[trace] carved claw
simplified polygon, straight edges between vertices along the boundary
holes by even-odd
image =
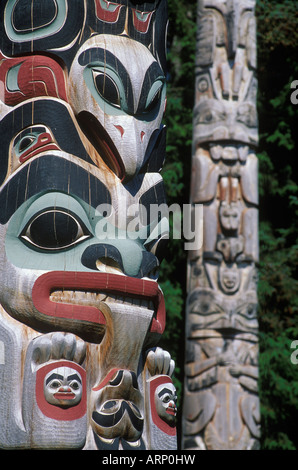
[[[39,336],[33,340],[33,346],[32,361],[36,364],[42,364],[51,360],[55,360],[64,359],[75,362],[78,364],[82,364],[85,358],[86,352],[86,346],[85,342],[71,333],[55,332]]]
[[[151,375],[162,375],[160,374],[171,376],[173,373],[175,366],[175,362],[171,358],[170,354],[166,351],[159,347],[149,350],[147,355],[146,364]]]

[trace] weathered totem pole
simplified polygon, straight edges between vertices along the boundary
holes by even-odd
[[[191,203],[203,205],[203,247],[199,250],[190,252],[188,263],[188,291],[186,321],[186,353],[182,448],[187,449],[218,450],[223,449],[258,449],[260,416],[258,394],[258,323],[257,319],[256,266],[258,259],[258,167],[255,153],[258,140],[258,131],[256,105],[257,82],[256,77],[256,33],[254,9],[255,0],[198,0],[196,65],[191,194]]]
[[[165,39],[167,20],[167,1],[101,0],[1,0],[0,5],[1,24],[0,41],[0,136],[1,140],[0,179],[0,449],[176,449],[176,393],[171,378],[175,364],[169,354],[156,346],[165,328],[165,306],[162,292],[157,283],[158,268],[168,230],[168,219],[150,211],[151,206],[165,203],[163,182],[159,173],[165,157],[165,129],[162,122],[165,105]]]

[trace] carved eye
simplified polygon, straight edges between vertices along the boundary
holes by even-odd
[[[211,110],[213,111],[207,110],[205,112],[203,111],[201,115],[198,118],[198,122],[200,123],[209,124],[221,121],[225,119],[225,117],[224,113],[219,112],[216,110]]]
[[[240,315],[249,319],[256,319],[257,317],[257,309],[256,304],[252,303],[246,303],[248,304],[244,304],[239,308],[237,313]]]
[[[49,383],[49,387],[54,389],[58,389],[62,384],[62,382],[58,381],[60,380],[55,379],[53,380]]]
[[[146,102],[144,111],[147,112],[153,111],[157,106],[159,104],[162,92],[163,87],[163,83],[161,80],[157,80],[152,86],[148,94],[148,96]]]
[[[155,93],[153,97],[149,103],[147,105],[146,103],[145,111],[148,112],[152,111],[158,104],[159,103],[162,91],[162,87],[160,87]]]
[[[69,213],[64,211],[61,209],[49,209],[39,214],[29,222],[21,234],[21,238],[32,245],[45,250],[56,250],[68,248],[87,238],[89,238],[90,234],[83,223]]]
[[[75,391],[80,389],[80,384],[75,380],[74,380],[70,382],[69,385],[74,391],[75,389]]]
[[[29,135],[24,137],[20,140],[19,147],[19,152],[22,152],[31,146],[32,144],[36,139],[36,137],[34,136]]]
[[[248,103],[244,103],[238,108],[237,115],[237,121],[244,124],[248,127],[256,127],[257,125],[257,116],[256,111],[254,107]]]
[[[92,70],[92,73],[95,87],[100,96],[106,101],[119,108],[120,108],[121,103],[120,99],[120,95],[118,87],[114,80],[107,74],[96,70]]]
[[[171,400],[171,396],[167,393],[162,396],[162,401],[165,403],[169,403]]]

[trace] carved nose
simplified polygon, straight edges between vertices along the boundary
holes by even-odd
[[[124,265],[123,258],[128,255],[124,245],[121,251],[113,245],[105,244],[95,244],[86,248],[82,255],[81,260],[82,264],[86,267],[93,270],[102,272],[120,274],[126,274],[126,275],[138,278],[148,277],[155,280],[158,276],[159,261],[154,254],[143,250],[141,253],[139,265],[136,269],[134,274],[125,270]]]
[[[86,267],[97,271],[112,272],[114,268],[115,270],[118,269],[118,271],[124,273],[124,270],[121,253],[117,248],[112,245],[104,244],[96,244],[88,247],[83,253],[81,259],[82,264]]]
[[[61,386],[58,391],[59,392],[71,392],[71,388],[68,386]]]

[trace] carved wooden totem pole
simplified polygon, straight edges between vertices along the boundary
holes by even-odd
[[[168,230],[168,220],[151,212],[149,207],[165,202],[163,182],[159,173],[165,156],[165,131],[162,121],[165,105],[165,39],[167,19],[167,1],[101,0],[1,0],[0,5],[1,24],[0,43],[0,135],[1,139],[0,180],[0,447],[10,449],[176,449],[175,412],[176,394],[171,378],[175,366],[169,354],[156,345],[165,328],[165,308],[163,294],[157,283],[157,272]]]
[[[260,419],[257,381],[258,375],[258,323],[257,319],[256,266],[258,259],[258,166],[255,152],[258,141],[258,131],[256,105],[257,82],[256,77],[256,33],[254,9],[255,0],[198,0],[197,40],[191,195],[192,204],[203,204],[204,241],[201,249],[190,253],[188,264],[188,293],[186,319],[186,355],[183,415],[183,449],[257,449],[258,445]]]

